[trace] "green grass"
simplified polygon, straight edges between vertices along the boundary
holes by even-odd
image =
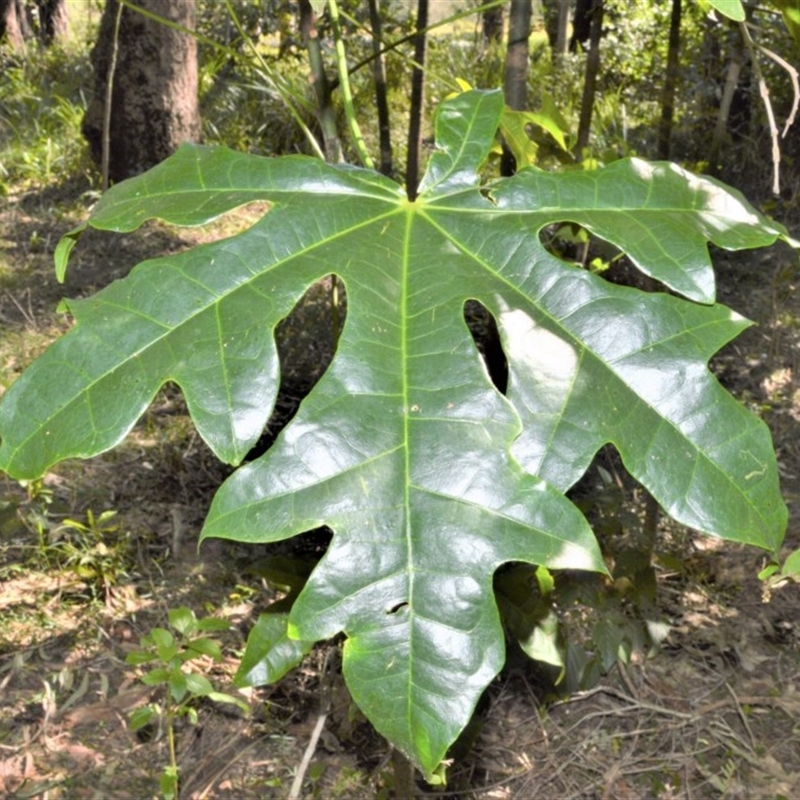
[[[86,148],[79,129],[86,104],[85,92],[91,80],[88,52],[79,43],[67,42],[44,50],[17,55],[6,49],[0,50],[0,61],[3,65],[4,79],[0,84],[0,195],[59,182],[63,177],[79,175],[90,170]]]

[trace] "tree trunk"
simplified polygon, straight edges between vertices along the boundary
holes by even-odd
[[[0,0],[0,42],[5,40],[10,47],[16,51],[23,49],[26,39],[31,35],[24,6],[23,0]]]
[[[121,14],[108,130],[109,152],[109,179],[119,181],[144,171],[166,158],[184,141],[199,141],[201,133],[197,94],[198,83],[196,39],[124,7]],[[108,73],[115,48],[114,34],[117,18],[118,0],[108,0],[103,13],[98,40],[91,54],[95,75],[93,96],[83,122],[83,131],[95,161],[101,164]],[[138,0],[138,5],[143,9],[188,29],[195,29],[196,0]]]
[[[559,0],[558,19],[558,25],[556,43],[554,54],[554,62],[559,63],[568,51],[568,32],[570,17],[570,0]]]
[[[561,9],[561,0],[541,0],[541,7],[545,30],[550,48],[554,59],[557,49],[560,11]]]
[[[600,66],[600,47],[604,10],[604,0],[594,0],[589,45],[589,50],[587,58],[576,147],[578,158],[582,160],[582,150],[588,146],[591,125],[597,78]]]
[[[529,49],[528,44],[530,33],[532,10],[532,0],[510,0],[508,43],[504,79],[504,95],[506,104],[515,110],[524,110],[527,105],[527,90]],[[504,147],[501,162],[501,174],[505,176],[513,175],[517,167],[515,160],[509,149]]]
[[[68,27],[68,18],[66,0],[36,0],[39,18],[39,38],[43,45],[47,46],[57,39],[66,35]]]
[[[590,39],[594,5],[594,0],[576,0],[576,4],[573,25],[573,30],[569,48],[571,52],[577,52],[579,47],[585,50],[585,43]]]
[[[424,103],[424,76],[426,53],[426,34],[425,29],[428,24],[428,0],[417,0],[417,11],[414,62],[412,77],[408,139],[408,152],[406,174],[406,189],[409,200],[415,200],[417,196],[420,173],[422,142],[422,119]]]
[[[658,136],[657,155],[659,159],[670,159],[670,139],[674,113],[674,98],[679,75],[679,61],[681,10],[681,0],[672,0],[672,7],[670,23],[667,64],[665,80],[662,94],[661,113]]]

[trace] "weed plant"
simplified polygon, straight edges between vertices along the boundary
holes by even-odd
[[[237,706],[244,713],[249,713],[249,707],[241,698],[217,691],[205,674],[207,667],[203,666],[203,673],[197,671],[197,660],[219,663],[223,657],[219,643],[213,638],[214,634],[228,630],[230,626],[226,620],[210,617],[198,620],[191,608],[181,607],[168,611],[169,630],[154,626],[140,641],[140,648],[128,654],[125,662],[132,666],[150,665],[150,669],[140,678],[143,684],[161,689],[159,700],[134,710],[130,716],[131,731],[138,731],[155,721],[161,722],[166,730],[169,750],[169,760],[160,777],[160,791],[165,800],[171,800],[178,796],[179,768],[176,750],[175,722],[185,716],[193,726],[198,724],[197,703],[203,699]]]

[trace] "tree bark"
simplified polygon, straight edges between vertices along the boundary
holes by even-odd
[[[5,40],[12,50],[18,51],[23,49],[26,39],[31,35],[24,6],[23,0],[0,0],[0,42]]]
[[[579,47],[585,50],[585,43],[591,38],[591,27],[594,14],[594,0],[576,0],[576,4],[573,25],[573,30],[569,46],[570,52],[577,52]]]
[[[120,21],[115,75],[113,80],[109,136],[109,178],[116,182],[144,171],[166,158],[184,141],[199,141],[201,133],[197,94],[198,85],[196,39],[124,7]],[[94,92],[83,123],[83,132],[89,144],[92,156],[99,165],[102,158],[102,146],[107,79],[114,49],[114,32],[119,0],[108,0],[103,13],[98,40],[92,52],[92,61],[95,73]],[[196,0],[138,0],[139,7],[190,30],[195,28]]]
[[[582,160],[582,150],[588,146],[596,89],[596,84],[600,66],[600,47],[604,10],[604,0],[594,0],[588,54],[587,58],[576,147],[578,158]]]
[[[43,45],[47,46],[66,35],[68,27],[68,17],[66,0],[35,0],[39,17],[39,38]]]
[[[508,43],[504,79],[504,95],[506,104],[515,110],[524,110],[527,105],[527,87],[529,52],[528,43],[530,32],[532,9],[532,0],[512,0],[509,15]],[[504,147],[501,163],[501,174],[505,176],[512,175],[516,169],[515,159],[508,148]]]
[[[568,33],[570,18],[570,0],[559,0],[557,37],[553,60],[557,63],[561,62],[568,51]]]
[[[672,5],[669,34],[667,65],[661,104],[661,116],[659,126],[657,150],[658,159],[670,159],[670,141],[674,112],[674,100],[679,74],[680,25],[681,21],[681,0],[672,0]]]
[[[409,200],[415,200],[417,196],[420,174],[422,142],[422,118],[424,102],[424,76],[426,53],[426,36],[425,29],[428,24],[428,0],[417,0],[417,11],[414,60],[412,75],[411,96],[408,139],[408,152],[406,174],[406,189]]]
[[[561,0],[541,0],[541,8],[543,15],[544,26],[550,48],[554,59],[557,49],[558,31]]]

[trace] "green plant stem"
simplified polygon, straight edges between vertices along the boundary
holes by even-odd
[[[118,5],[115,18],[111,52],[106,82],[106,91],[102,135],[101,168],[101,186],[103,191],[107,191],[109,184],[110,138],[111,115],[113,96],[113,87],[118,55],[119,35],[123,5],[121,1]]]
[[[307,52],[310,69],[310,81],[316,97],[316,115],[321,128],[325,157],[328,162],[336,163],[342,160],[341,146],[335,114],[331,101],[331,91],[325,70],[316,22],[316,14],[310,0],[301,0],[299,5],[300,31]]]
[[[339,20],[338,5],[336,0],[328,0],[328,6],[334,37],[337,68],[345,113],[355,146],[362,164],[369,169],[374,169],[374,163],[368,151],[356,117],[350,85],[344,44],[341,33],[341,28]]]
[[[415,771],[413,764],[397,749],[392,749],[392,761],[394,777],[394,795],[397,800],[413,800],[415,793],[415,783],[414,779]]]
[[[375,59],[373,66],[373,71],[378,119],[380,150],[380,170],[383,175],[391,176],[393,168],[392,159],[391,129],[388,102],[388,92],[384,60],[380,53],[382,37],[382,25],[379,7],[379,0],[369,0],[369,6],[372,48]]]
[[[168,699],[167,703],[166,720],[170,765],[175,776],[176,784],[175,798],[179,796],[177,779],[178,773],[178,769],[176,753],[174,727],[174,715],[171,701]]]

